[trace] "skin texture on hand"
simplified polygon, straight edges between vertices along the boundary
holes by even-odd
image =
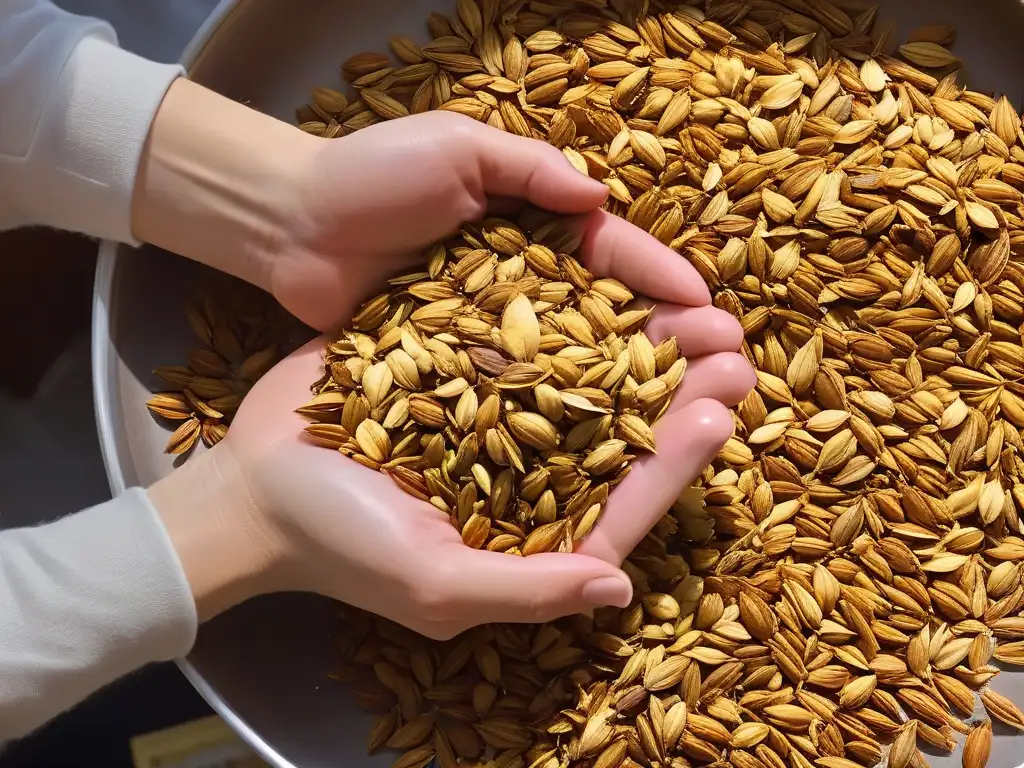
[[[161,518],[178,555],[195,599],[198,619],[204,621],[258,594],[280,591],[281,575],[277,572],[284,549],[272,537],[272,531],[259,516],[250,492],[244,470],[231,451],[217,448],[195,457],[146,490],[151,502]]]

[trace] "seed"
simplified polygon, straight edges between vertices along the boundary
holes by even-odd
[[[678,618],[680,614],[680,608],[677,600],[670,595],[656,593],[652,593],[645,596],[642,601],[645,610],[654,618],[660,621],[668,621]]]
[[[964,768],[982,768],[986,765],[990,755],[992,740],[992,724],[990,720],[986,720],[974,727],[968,735],[964,745],[962,764]]]
[[[845,686],[843,688],[840,693],[840,704],[843,708],[850,709],[857,709],[865,705],[876,688],[877,679],[872,675],[865,676],[856,678]]]
[[[168,439],[165,450],[166,453],[177,455],[186,454],[194,447],[200,435],[200,431],[202,422],[195,416],[191,416],[178,427],[171,435]]]
[[[390,749],[399,749],[403,750],[410,749],[424,743],[432,734],[434,726],[434,717],[429,714],[423,714],[414,718],[395,731],[385,743]]]
[[[992,716],[1006,724],[1024,732],[1024,713],[1008,698],[990,689],[986,689],[981,692],[981,700],[987,712]]]
[[[901,54],[911,62],[927,68],[940,68],[956,62],[957,58],[942,46],[933,42],[922,41],[918,42],[909,42],[901,46],[899,50]]]
[[[915,757],[919,754],[916,745],[918,720],[910,720],[900,728],[890,748],[888,759],[888,768],[907,768],[914,763]]]
[[[539,450],[550,450],[557,446],[559,441],[559,435],[553,424],[540,415],[524,411],[510,414],[508,418],[509,427],[514,436],[526,444]]]
[[[629,445],[652,452],[655,452],[655,440],[654,433],[650,426],[639,417],[631,414],[624,414],[616,420],[616,434]]]
[[[162,417],[173,420],[179,420],[188,419],[192,414],[192,409],[186,400],[185,396],[174,393],[157,393],[147,403],[147,407],[153,412]]]
[[[766,738],[770,732],[769,726],[759,723],[744,723],[734,730],[730,738],[729,745],[736,748],[748,749],[755,746]]]
[[[625,452],[626,444],[624,440],[610,439],[598,444],[591,453],[584,459],[582,467],[584,471],[596,476],[603,475],[620,466],[625,459]]]
[[[394,732],[398,722],[399,710],[397,707],[391,709],[388,713],[381,716],[376,720],[369,734],[367,741],[367,753],[372,754],[382,748]]]
[[[384,462],[391,453],[391,442],[386,430],[378,423],[370,419],[366,419],[361,422],[356,430],[355,437],[360,449],[372,462]]]
[[[814,719],[814,715],[806,709],[790,704],[781,704],[765,707],[764,713],[770,722],[787,729],[792,728],[800,729],[808,727]]]

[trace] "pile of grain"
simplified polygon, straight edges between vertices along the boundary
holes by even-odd
[[[746,332],[745,353],[758,370],[758,388],[736,410],[736,433],[715,462],[625,562],[636,588],[635,605],[537,627],[488,625],[442,645],[367,616],[351,618],[350,662],[341,673],[363,705],[383,712],[369,745],[404,750],[396,766],[483,764],[502,767],[731,765],[737,768],[843,768],[887,762],[894,768],[927,764],[918,745],[949,749],[966,733],[965,767],[980,768],[987,760],[992,730],[987,718],[969,725],[978,696],[988,716],[1024,731],[1024,712],[988,686],[1001,663],[1024,664],[1024,549],[1019,512],[1024,503],[1024,352],[1022,348],[1024,135],[1011,103],[960,86],[950,27],[923,27],[896,48],[873,8],[814,0],[715,0],[674,5],[631,0],[581,3],[460,0],[452,16],[430,15],[430,44],[393,39],[394,57],[359,53],[341,66],[352,94],[321,87],[298,116],[304,130],[330,138],[411,113],[442,108],[556,145],[576,168],[609,185],[608,209],[649,231],[693,263],[712,289],[715,305],[738,316]],[[494,245],[485,228],[465,232],[475,243],[445,250],[445,270],[479,249],[491,261],[529,260],[526,243]],[[530,489],[517,485],[499,518],[487,518],[492,543],[503,539],[524,501],[536,517]],[[454,333],[444,343],[455,352],[480,344],[509,357],[496,305],[486,339]],[[466,512],[446,484],[414,489],[448,508],[459,525]],[[584,317],[608,362],[624,344]],[[431,414],[461,430],[458,409],[436,394]],[[542,277],[592,296],[595,287],[554,273]],[[330,367],[336,390],[367,388]],[[500,432],[494,450],[505,460],[516,450]],[[451,482],[483,491],[487,495],[471,471]],[[358,343],[347,338],[331,354],[351,357]],[[521,290],[539,315],[547,299]],[[552,321],[544,335],[571,335]],[[510,411],[532,409],[529,396]],[[476,314],[466,303],[455,318]]]
[[[468,546],[521,555],[571,550],[597,523],[611,491],[624,478],[636,451],[655,451],[653,424],[667,409],[686,369],[673,337],[655,347],[642,331],[651,310],[623,308],[634,295],[616,279],[595,279],[577,260],[559,250],[574,234],[556,220],[522,228],[502,219],[490,219],[466,228],[455,242],[430,249],[425,269],[392,279],[391,290],[366,302],[353,319],[355,329],[327,347],[324,377],[314,385],[315,397],[298,411],[315,422],[306,431],[314,440],[392,478],[403,490],[447,512]]]

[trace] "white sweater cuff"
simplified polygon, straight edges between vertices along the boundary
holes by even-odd
[[[181,657],[190,650],[197,632],[196,609],[187,579],[166,530],[145,491],[135,488],[110,501],[40,527],[15,529],[0,533],[0,722],[0,739],[24,734],[119,677],[147,663]]]
[[[30,197],[45,208],[37,218],[61,229],[138,245],[131,226],[132,194],[140,158],[152,120],[171,82],[185,72],[181,66],[151,62],[96,36],[86,36],[78,43],[66,64],[45,109],[27,162],[41,166],[38,174],[28,174],[36,187]]]

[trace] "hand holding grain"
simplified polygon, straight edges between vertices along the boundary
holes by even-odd
[[[309,590],[319,592],[387,617],[430,637],[450,637],[470,627],[489,622],[540,622],[609,605],[626,606],[633,594],[629,579],[618,567],[724,444],[734,428],[727,407],[737,404],[753,386],[753,371],[736,351],[742,338],[738,323],[726,313],[709,306],[706,287],[692,268],[647,234],[614,217],[596,211],[579,219],[579,269],[613,277],[624,292],[626,284],[657,302],[645,329],[652,345],[674,338],[673,356],[685,360],[686,373],[653,429],[657,454],[643,452],[620,483],[613,482],[603,516],[560,547],[536,544],[537,527],[521,546],[528,557],[517,557],[482,547],[493,538],[485,532],[482,540],[467,547],[467,532],[454,527],[450,515],[403,490],[381,466],[391,448],[374,451],[373,438],[389,442],[383,427],[373,421],[377,435],[352,427],[369,453],[350,458],[314,445],[301,433],[306,422],[295,413],[309,402],[309,384],[322,376],[324,337],[311,342],[269,372],[250,390],[225,440],[164,482],[203,486],[224,477],[234,492],[222,494],[222,528],[245,532],[219,551],[232,551],[242,565],[234,570],[245,575],[242,591]],[[399,260],[379,258],[366,261],[365,278],[379,285]],[[196,583],[225,581],[218,573],[203,577],[211,559],[190,556],[186,546],[182,562],[199,572]],[[341,310],[358,326],[365,312],[352,303]],[[500,472],[492,466],[481,452],[480,471]],[[204,473],[205,477],[174,480],[185,472]],[[175,510],[170,510],[168,525],[175,539]],[[363,388],[376,389],[364,371]],[[176,538],[189,540],[187,523]],[[206,516],[200,513],[195,524],[206,525]],[[328,420],[322,426],[342,430]]]

